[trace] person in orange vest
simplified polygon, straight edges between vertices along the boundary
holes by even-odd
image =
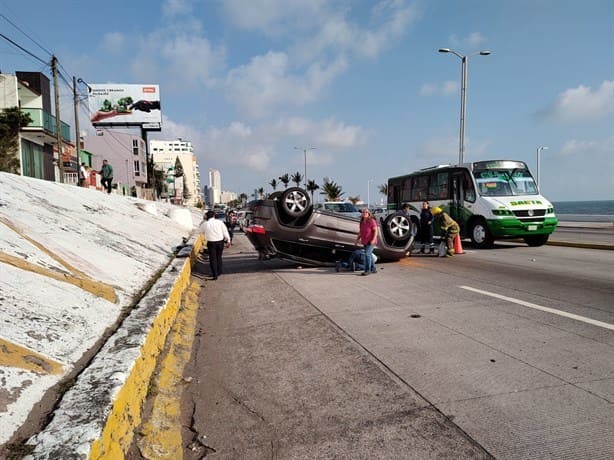
[[[454,220],[438,206],[431,208],[431,212],[443,233],[441,238],[445,238],[447,249],[446,257],[450,257],[454,255],[454,239],[459,234],[460,230],[458,223]]]

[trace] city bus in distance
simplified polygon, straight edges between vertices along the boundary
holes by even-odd
[[[555,230],[558,221],[551,203],[540,195],[538,188],[526,164],[522,161],[506,160],[491,160],[455,165],[441,165],[420,170],[406,175],[390,178],[388,182],[388,209],[400,210],[403,203],[409,203],[412,223],[418,223],[422,202],[427,200],[431,207],[439,206],[460,224],[462,237],[471,239],[473,245],[478,248],[491,247],[495,239],[522,238],[530,246],[540,246],[546,243],[550,234]],[[436,235],[440,229],[435,228]]]

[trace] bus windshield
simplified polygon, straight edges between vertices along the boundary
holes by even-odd
[[[537,186],[534,181],[528,170],[519,168],[509,169],[499,168],[501,169],[474,170],[474,174],[480,195],[485,196],[502,196],[533,195],[538,194]]]

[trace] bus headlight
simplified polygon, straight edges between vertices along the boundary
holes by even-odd
[[[496,216],[509,216],[513,215],[513,212],[509,210],[505,209],[495,209],[491,212]]]

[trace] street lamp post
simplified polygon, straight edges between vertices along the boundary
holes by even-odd
[[[370,209],[370,185],[372,181],[373,183],[373,179],[369,179],[368,181],[367,196],[367,208]]]
[[[313,147],[305,147],[301,148],[295,146],[294,149],[299,150],[303,150],[304,154],[304,184],[306,190],[307,184],[307,150],[314,150],[317,148]]]
[[[536,180],[538,188],[540,185],[540,153],[542,150],[546,150],[549,148],[545,146],[540,146],[537,148],[536,161]]]
[[[491,54],[491,51],[485,50],[473,53],[468,56],[462,55],[456,51],[448,48],[441,48],[437,51],[441,53],[452,53],[461,59],[462,64],[461,87],[461,98],[460,121],[459,150],[459,164],[463,164],[465,145],[465,122],[466,100],[467,76],[467,66],[469,57],[477,55],[487,56]]]

